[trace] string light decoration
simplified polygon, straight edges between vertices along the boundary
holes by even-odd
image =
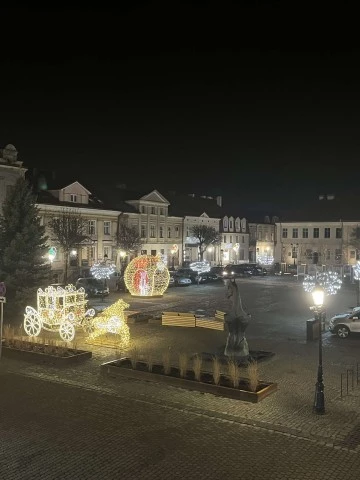
[[[360,280],[360,263],[359,261],[354,265],[353,266],[353,271],[354,279],[359,280]]]
[[[124,274],[124,278],[126,286],[132,296],[144,296],[148,297],[157,296],[162,296],[169,284],[170,275],[168,270],[160,255],[140,255],[132,260],[127,266]]]
[[[97,279],[109,279],[112,274],[116,271],[116,267],[115,264],[108,264],[105,262],[98,262],[93,265],[90,269],[91,274]]]
[[[69,284],[63,288],[59,286],[55,289],[52,285],[42,290],[40,287],[37,292],[37,310],[30,306],[26,306],[24,317],[24,329],[28,336],[38,336],[42,329],[48,331],[54,331],[58,330],[61,338],[65,341],[70,341],[74,340],[76,327],[80,326],[85,329],[88,321],[88,317],[92,317],[96,314],[94,309],[86,309],[87,303],[86,294],[84,288],[76,289],[75,285]]]
[[[88,340],[94,339],[107,333],[118,335],[117,346],[120,348],[124,348],[128,347],[130,340],[130,332],[125,317],[124,310],[128,308],[129,305],[121,299],[116,302],[105,309],[94,318],[92,319],[90,332],[89,333]]]
[[[335,295],[341,287],[342,281],[338,273],[330,271],[328,272],[323,272],[317,275],[318,276],[312,275],[305,275],[303,283],[303,287],[306,292],[311,293],[315,287],[315,286],[320,285],[324,290],[326,295]]]
[[[273,264],[274,260],[274,257],[270,255],[258,255],[257,258],[258,262],[263,265],[269,265]]]
[[[210,271],[210,263],[205,261],[196,261],[198,262],[193,262],[189,265],[191,269],[199,273],[202,273]]]

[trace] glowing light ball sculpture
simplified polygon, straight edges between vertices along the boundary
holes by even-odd
[[[127,266],[124,274],[124,278],[126,286],[132,296],[153,297],[158,297],[163,295],[169,284],[170,274],[165,264],[160,255],[140,255],[132,260]]]
[[[312,275],[306,275],[303,283],[303,287],[306,292],[311,293],[316,285],[320,285],[324,290],[327,295],[335,295],[341,287],[342,281],[338,273],[329,271],[331,272],[322,272],[316,276]]]
[[[93,339],[107,333],[111,333],[120,336],[117,342],[117,346],[121,348],[125,348],[129,345],[130,337],[130,332],[125,317],[124,310],[130,306],[121,299],[116,302],[102,311],[102,312],[92,319],[92,329],[89,334],[89,339]]]

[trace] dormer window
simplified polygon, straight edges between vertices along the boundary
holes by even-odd
[[[77,202],[77,195],[75,194],[70,194],[70,202],[78,203]]]

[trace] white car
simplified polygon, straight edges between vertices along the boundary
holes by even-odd
[[[329,328],[330,332],[337,335],[341,338],[346,338],[351,333],[360,333],[360,307],[354,307],[351,311],[347,313],[337,314],[331,318],[329,324]]]

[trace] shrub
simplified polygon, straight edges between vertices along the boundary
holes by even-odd
[[[214,384],[219,386],[221,374],[221,363],[218,357],[214,356],[212,360],[212,366],[213,372],[212,370]]]
[[[170,348],[169,348],[162,353],[162,360],[164,372],[166,375],[170,374],[171,370],[171,365],[170,352]]]
[[[188,357],[187,353],[180,353],[179,356],[179,373],[181,378],[185,378],[186,377],[188,362]]]
[[[197,381],[200,381],[201,377],[202,359],[201,355],[196,355],[193,360],[193,368],[194,376]]]
[[[256,392],[259,384],[259,372],[258,365],[256,361],[253,361],[248,364],[247,369],[248,382],[249,388],[252,392]]]
[[[240,370],[238,365],[234,359],[229,359],[228,364],[228,372],[229,378],[230,378],[234,388],[238,388],[240,381]]]

